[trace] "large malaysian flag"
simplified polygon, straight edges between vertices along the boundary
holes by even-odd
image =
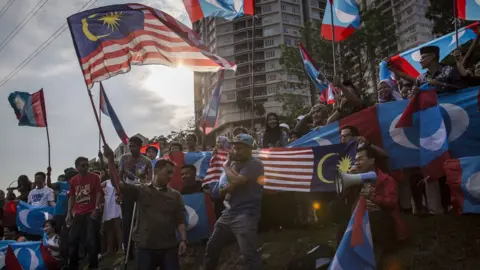
[[[321,191],[326,192],[332,192],[336,189],[333,180],[337,170],[347,172],[353,162],[356,150],[356,144],[337,144],[325,146],[309,148],[272,148],[253,151],[253,156],[260,159],[264,165],[264,169],[265,173],[262,182],[264,189],[282,191],[311,192]],[[209,183],[218,182],[223,172],[223,164],[226,160],[227,152],[219,151],[212,158],[210,162],[210,166],[203,181],[204,185]]]
[[[204,72],[213,72],[223,69],[236,70],[236,65],[210,52],[195,32],[166,13],[141,4],[124,4],[107,6],[85,11],[72,15],[67,19],[81,68],[88,88],[92,87],[94,83],[104,80],[116,75],[128,72],[132,65],[158,64],[173,67],[184,67],[193,71]]]

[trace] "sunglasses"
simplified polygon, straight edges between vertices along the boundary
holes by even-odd
[[[80,167],[83,168],[88,168],[89,166],[89,164],[87,163],[85,164],[81,164]]]

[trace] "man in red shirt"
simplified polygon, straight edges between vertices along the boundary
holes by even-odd
[[[363,173],[375,171],[377,175],[377,180],[375,184],[371,184],[367,183],[363,185],[359,195],[365,197],[369,214],[372,237],[376,255],[378,259],[378,265],[382,265],[381,261],[385,254],[389,253],[395,250],[397,243],[405,241],[408,235],[405,221],[401,218],[398,203],[397,183],[392,177],[375,167],[375,158],[376,154],[375,150],[370,147],[358,148],[355,160],[355,169],[354,173]]]
[[[70,183],[68,207],[68,211],[66,220],[67,226],[70,226],[69,241],[69,256],[68,269],[78,269],[78,261],[79,245],[81,238],[86,234],[87,240],[89,263],[89,269],[94,269],[98,267],[98,256],[99,252],[97,242],[100,222],[97,214],[101,196],[101,190],[100,179],[98,175],[88,172],[89,163],[87,158],[83,157],[76,158],[75,164],[78,174],[71,179]]]

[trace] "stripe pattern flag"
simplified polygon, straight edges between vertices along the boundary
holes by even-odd
[[[124,144],[128,144],[129,137],[127,135],[123,127],[112,106],[107,96],[102,83],[100,83],[100,108],[101,112],[110,118],[118,136]]]
[[[254,15],[254,0],[183,0],[184,5],[192,23],[207,17],[219,17],[223,18],[227,20],[232,20],[241,17],[245,15]]]
[[[87,87],[90,89],[94,83],[104,80],[116,75],[129,72],[132,65],[138,65],[157,64],[172,67],[184,67],[199,72],[214,72],[220,69],[237,69],[235,65],[220,57],[211,53],[196,33],[165,12],[140,4],[124,4],[107,6],[85,11],[72,15],[67,19],[77,54]]]
[[[16,91],[10,94],[8,98],[10,104],[13,109],[16,116],[19,121],[18,125],[21,126],[42,127],[46,127],[48,126],[47,122],[45,100],[44,99],[43,88],[41,90],[32,94],[25,92]]]
[[[305,192],[310,192],[321,191],[328,192],[336,190],[333,184],[333,177],[338,169],[347,171],[353,162],[354,154],[351,150],[356,148],[356,144],[339,144],[326,146],[310,148],[272,148],[253,151],[253,156],[261,160],[264,165],[264,171],[263,188],[269,190]],[[218,182],[223,172],[223,164],[226,159],[227,153],[222,151],[217,153],[211,160],[210,166],[202,183],[203,185]]]

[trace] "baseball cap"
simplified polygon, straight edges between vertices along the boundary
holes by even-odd
[[[278,126],[281,127],[288,129],[289,131],[290,129],[291,128],[287,125],[289,124],[283,123]]]
[[[239,143],[244,144],[252,148],[253,146],[253,137],[247,134],[243,134],[243,133],[236,136],[235,137],[232,142],[232,144]]]

